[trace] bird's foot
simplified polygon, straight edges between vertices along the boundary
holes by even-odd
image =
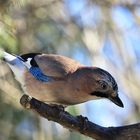
[[[20,98],[20,102],[22,106],[28,109],[30,108],[30,102],[32,98],[32,97],[25,94]]]
[[[85,131],[88,127],[88,123],[87,125],[88,119],[87,117],[82,117],[84,116],[80,115],[78,116],[77,117],[77,118],[80,124],[79,127],[80,125],[80,131],[82,134],[84,130]]]
[[[49,105],[63,112],[65,111],[65,107],[62,105],[55,104],[51,104]]]

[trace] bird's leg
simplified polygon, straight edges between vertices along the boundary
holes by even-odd
[[[25,94],[21,97],[20,102],[25,108],[29,109],[30,107],[30,102],[32,98],[31,96]]]
[[[88,127],[87,123],[88,119],[87,117],[82,117],[84,116],[80,115],[78,116],[77,117],[77,118],[80,123],[80,131],[81,133],[87,129]]]
[[[65,111],[65,106],[57,104],[48,104],[51,106],[61,111]]]

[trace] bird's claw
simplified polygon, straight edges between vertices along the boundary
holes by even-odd
[[[87,121],[88,123],[88,118],[86,117],[82,117],[84,116],[81,115],[77,116],[77,118],[80,124],[80,131],[81,133],[87,129],[88,128]]]
[[[20,102],[22,106],[28,109],[30,108],[30,102],[32,98],[32,97],[25,94],[20,98]]]
[[[51,106],[59,110],[60,111],[64,112],[65,111],[65,107],[61,105],[54,104],[50,104]]]

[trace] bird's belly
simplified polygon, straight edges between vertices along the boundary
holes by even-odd
[[[87,97],[83,97],[81,96],[81,92],[77,91],[72,85],[71,87],[68,85],[71,85],[64,80],[58,81],[43,82],[35,79],[30,73],[26,73],[26,74],[24,82],[23,91],[24,89],[25,93],[41,101],[50,103],[54,103],[68,105],[72,105],[80,103],[89,100],[85,98]]]
[[[65,82],[66,83],[65,81],[57,81],[43,82],[38,80],[33,77],[30,73],[26,72],[25,74],[24,85],[22,86],[25,93],[41,101],[50,103],[54,103],[63,104],[63,102],[66,102],[68,105],[67,101],[68,103],[69,101],[66,96],[67,96],[68,93],[65,93],[66,89],[65,84],[66,86]]]
[[[25,93],[41,101],[43,101],[50,100],[50,101],[54,99],[53,95],[51,94],[52,92],[53,91],[49,89],[49,85],[52,83],[49,84],[49,82],[43,82],[36,79],[32,74],[27,71],[25,71],[24,76],[24,81],[22,85],[22,87]]]
[[[47,84],[43,85],[45,84],[41,85],[43,84],[39,85],[40,84],[36,85],[32,86],[34,85],[26,86],[24,86],[24,91],[29,95],[41,101],[54,104],[72,105],[79,103],[79,100],[75,97],[74,97],[71,95],[70,94],[67,90],[66,92],[66,87],[62,88],[57,87],[55,88],[52,87],[51,84]]]

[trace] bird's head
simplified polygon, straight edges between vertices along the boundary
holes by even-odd
[[[101,98],[105,98],[110,100],[117,105],[121,107],[125,107],[124,106],[120,98],[119,99],[118,90],[118,86],[115,80],[112,76],[111,74],[104,70],[100,68],[94,67],[91,67],[83,69],[83,74],[85,75],[87,82],[86,88],[87,88],[89,99]],[[82,71],[81,69],[80,71]]]

